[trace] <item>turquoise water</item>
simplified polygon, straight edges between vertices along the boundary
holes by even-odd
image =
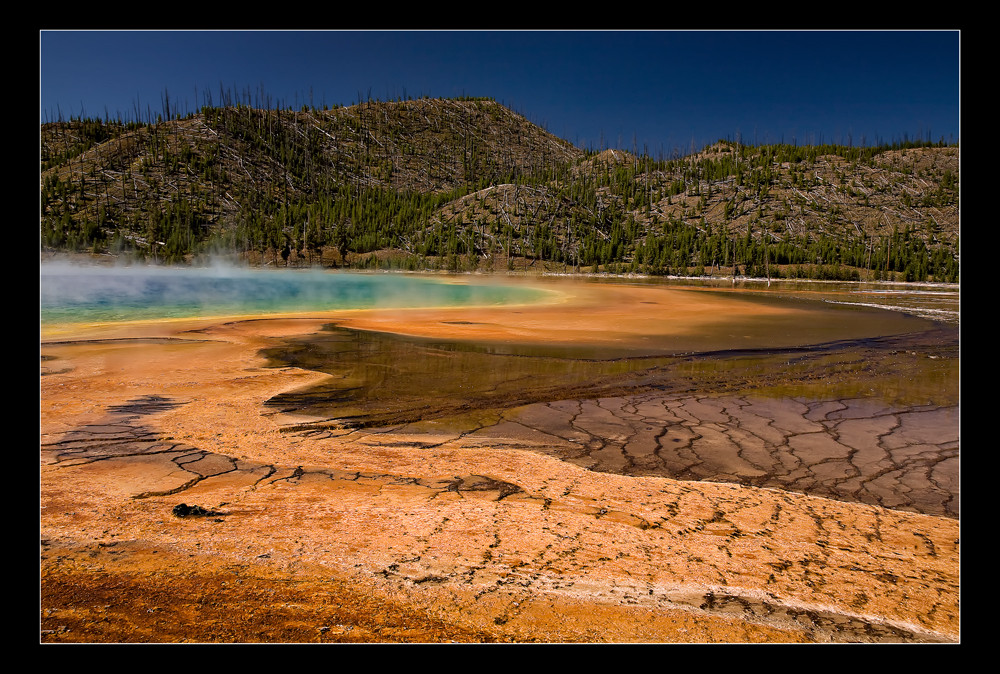
[[[106,268],[73,266],[62,264],[42,264],[40,274],[40,319],[42,324],[121,321],[233,315],[258,315],[351,309],[447,306],[472,306],[514,304],[538,301],[546,296],[543,290],[499,284],[451,282],[447,279],[400,274],[366,274],[316,271],[151,267]]]

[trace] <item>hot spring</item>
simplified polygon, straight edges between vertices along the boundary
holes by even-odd
[[[42,325],[65,323],[87,323],[237,315],[260,315],[375,308],[491,306],[538,302],[550,295],[544,290],[497,283],[460,282],[450,279],[403,274],[378,274],[335,272],[315,270],[265,270],[233,268],[127,267],[116,268],[90,267],[51,263],[40,266],[40,321]]]

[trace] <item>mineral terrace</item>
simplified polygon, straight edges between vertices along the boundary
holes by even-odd
[[[810,310],[661,287],[563,283],[559,301],[538,306],[372,311],[83,327],[42,335],[40,392],[40,638],[41,642],[954,642],[960,639],[957,336],[941,326],[896,324],[873,335],[848,321],[820,340],[803,328],[792,337],[767,336],[760,326],[812,325]],[[368,354],[362,383],[355,358],[341,370],[292,364],[296,355],[320,348],[322,338],[362,335],[380,349],[410,349],[408,358]],[[590,358],[547,357],[540,371],[498,367],[521,378],[458,374],[462,363],[528,357],[522,349],[595,349]],[[442,349],[442,340],[506,346],[513,351]],[[665,339],[676,348],[667,356],[657,350]]]

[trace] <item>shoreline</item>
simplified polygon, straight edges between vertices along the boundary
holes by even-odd
[[[600,272],[563,272],[540,270],[495,270],[455,271],[436,269],[356,269],[348,267],[325,267],[314,265],[275,266],[269,262],[262,265],[238,264],[226,259],[218,261],[211,260],[202,264],[186,263],[183,267],[197,269],[218,266],[234,269],[259,270],[314,271],[362,274],[402,274],[409,275],[505,277],[516,278],[564,277],[584,280],[589,279],[648,279],[708,281],[732,281],[733,275],[654,275],[635,272],[622,273]],[[109,268],[147,267],[164,268],[171,266],[155,262],[123,260],[106,253],[102,259],[89,253],[52,253],[42,256],[39,264],[58,263]],[[961,282],[933,281],[859,280],[846,280],[778,277],[771,278],[736,275],[736,282],[798,282],[807,283],[897,285],[907,287],[930,285],[959,288]]]

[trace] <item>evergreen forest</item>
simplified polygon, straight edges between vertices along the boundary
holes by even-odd
[[[740,139],[726,138],[690,154],[575,147],[490,98],[367,100],[348,106],[285,105],[258,93],[219,91],[217,100],[204,91],[204,104],[195,112],[173,110],[165,92],[159,112],[120,117],[58,119],[40,125],[40,246],[43,256],[70,253],[129,260],[187,264],[220,256],[255,265],[454,271],[503,271],[959,282],[959,151],[957,145],[925,139],[863,145],[744,144]]]

